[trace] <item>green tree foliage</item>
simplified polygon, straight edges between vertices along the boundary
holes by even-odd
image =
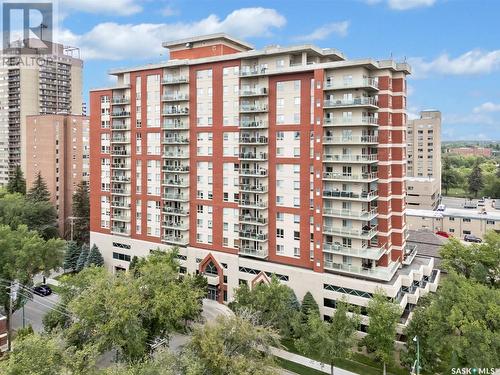
[[[47,187],[47,185],[40,172],[39,171],[33,183],[31,188],[26,195],[26,197],[29,202],[50,201],[50,193]]]
[[[415,345],[412,341],[413,337],[418,336],[420,344],[420,360],[424,373],[451,373],[451,368],[497,367],[500,354],[500,293],[498,289],[486,286],[464,276],[451,272],[443,282],[437,292],[426,297],[414,310],[413,317],[406,330],[407,341],[407,352],[402,353],[402,360],[409,368],[417,356]]]
[[[82,180],[78,185],[72,199],[72,215],[75,217],[73,225],[73,238],[78,244],[89,243],[90,227],[90,211],[89,190],[87,184]]]
[[[257,325],[255,320],[247,314],[230,317],[219,317],[215,323],[210,323],[195,329],[191,340],[183,352],[181,358],[182,373],[188,375],[204,374],[223,375],[269,375],[278,374],[277,369],[273,367],[274,363],[270,350],[271,346],[279,345],[279,336],[270,329]]]
[[[453,238],[441,247],[440,254],[443,260],[442,267],[449,271],[453,271],[466,277],[487,285],[498,287],[500,286],[500,234],[490,231],[485,236],[485,242],[478,244],[464,245],[458,240]]]
[[[313,314],[317,316],[320,316],[319,306],[310,292],[307,292],[304,297],[302,301],[301,308],[301,312],[303,316],[307,321],[307,317],[311,314]]]
[[[104,260],[102,256],[98,247],[94,244],[91,249],[88,257],[85,263],[86,268],[87,267],[92,266],[97,266],[99,267],[104,265]]]
[[[64,241],[57,239],[44,240],[36,231],[29,231],[27,227],[22,225],[15,230],[8,226],[4,225],[0,225],[0,302],[4,312],[8,310],[8,294],[7,287],[10,281],[16,281],[23,285],[29,286],[33,285],[33,276],[41,272],[47,275],[51,270],[59,268],[62,264],[63,255],[66,245]],[[19,303],[15,303],[14,309],[19,308]]]
[[[63,267],[65,270],[74,271],[76,270],[77,266],[78,259],[80,255],[81,251],[81,248],[76,242],[72,241],[68,242],[68,243],[64,259]]]
[[[352,348],[355,342],[355,334],[360,322],[359,315],[356,313],[351,316],[348,313],[348,304],[344,301],[338,301],[336,304],[336,311],[329,322],[322,320],[320,316],[314,313],[309,313],[306,325],[301,337],[295,341],[297,348],[305,355],[313,357],[318,359],[322,362],[330,364],[331,368],[331,374],[334,375],[334,369],[335,361],[340,358],[346,358],[350,356]]]
[[[442,187],[447,195],[450,188],[460,187],[463,183],[463,178],[461,174],[454,168],[452,168],[449,158],[443,158],[442,175]]]
[[[292,324],[289,323],[296,319],[299,312],[299,306],[295,294],[291,288],[279,282],[279,281],[274,275],[269,284],[259,283],[251,289],[246,284],[242,284],[236,291],[234,301],[230,306],[235,312],[248,310],[255,314],[259,324],[272,326],[280,332],[283,336],[288,337],[292,334],[291,330]]]
[[[24,195],[26,194],[26,181],[25,181],[23,173],[20,166],[17,166],[12,177],[10,177],[7,186],[7,191],[12,194],[17,193]]]
[[[378,290],[369,302],[367,308],[369,323],[366,336],[362,339],[362,344],[365,345],[368,351],[373,353],[377,360],[383,363],[383,373],[386,374],[386,365],[393,362],[395,348],[396,328],[401,316],[401,310],[399,306],[394,303],[389,301],[382,290]]]
[[[470,193],[477,197],[479,192],[484,186],[482,171],[480,166],[478,162],[473,168],[471,173],[468,178],[468,189]]]
[[[78,258],[76,267],[76,271],[79,272],[84,268],[89,255],[90,250],[89,249],[89,245],[85,243],[81,246],[81,250]]]

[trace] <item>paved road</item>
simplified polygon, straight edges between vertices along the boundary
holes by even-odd
[[[44,315],[52,308],[57,305],[59,298],[58,294],[53,293],[52,295],[45,297],[41,297],[33,294],[33,300],[27,302],[24,309],[24,315],[26,327],[30,323],[36,332],[43,332],[43,327],[42,320]],[[23,328],[23,310],[21,309],[14,313],[13,318],[13,329]]]

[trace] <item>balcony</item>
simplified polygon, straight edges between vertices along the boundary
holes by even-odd
[[[130,112],[128,111],[114,111],[113,113],[112,111],[112,116],[116,118],[123,117],[130,117]]]
[[[240,185],[240,192],[260,193],[267,193],[268,189],[268,187],[263,185],[256,185],[242,184],[244,185]]]
[[[112,143],[130,143],[130,141],[131,141],[129,137],[115,137],[117,136],[111,138],[111,140]],[[121,134],[123,134],[122,132]]]
[[[367,182],[372,182],[378,179],[378,172],[374,172],[355,174],[351,173],[329,172],[323,172],[323,180],[344,181]]]
[[[264,201],[256,201],[244,200],[240,200],[239,202],[239,206],[241,207],[253,209],[267,209],[268,205],[268,203]]]
[[[130,222],[130,216],[128,215],[112,215],[112,218],[110,218],[114,221],[126,222]]]
[[[168,121],[168,120],[163,122],[162,128],[166,130],[188,130],[189,128],[189,124],[188,122],[180,121]]]
[[[187,94],[177,93],[175,94],[166,94],[162,96],[162,101],[167,102],[185,101],[189,101],[189,95]]]
[[[167,215],[174,215],[183,216],[187,216],[189,215],[189,211],[182,208],[177,208],[165,206],[163,208],[163,213]]]
[[[127,170],[131,169],[130,165],[129,165],[125,163],[112,163],[111,166],[112,169],[120,169]]]
[[[112,176],[111,178],[111,182],[128,183],[130,183],[131,179],[130,177],[122,176]]]
[[[258,145],[264,145],[268,143],[268,139],[269,138],[261,136],[263,137],[243,137],[239,139],[239,143],[241,144]]]
[[[245,256],[253,257],[262,259],[266,259],[268,257],[268,253],[267,249],[256,249],[253,247],[247,246],[243,246],[245,247],[240,247],[239,252],[240,255]]]
[[[189,244],[189,240],[188,237],[171,235],[165,235],[162,237],[162,241],[165,243],[173,245],[187,246]]]
[[[111,191],[112,194],[117,195],[130,195],[130,190],[121,188],[112,188]]]
[[[128,228],[118,227],[112,227],[111,229],[111,233],[114,234],[128,236],[130,235],[130,232]]]
[[[267,177],[267,171],[268,170],[260,168],[262,169],[240,169],[240,172],[239,170],[240,175],[252,177]]]
[[[245,239],[255,241],[263,242],[268,240],[268,235],[264,233],[259,233],[251,231],[240,231],[239,234],[240,239]]]
[[[162,114],[162,115],[167,116],[188,116],[189,114],[189,108],[187,107],[168,107],[166,108],[165,108]]]
[[[113,97],[111,103],[115,105],[120,105],[129,104],[130,102],[130,98],[128,97]]]
[[[164,152],[163,155],[164,158],[179,159],[187,159],[189,158],[189,154],[181,152]]]
[[[125,131],[130,130],[130,124],[124,123],[115,123],[115,121],[112,125],[111,129],[117,131]]]
[[[268,73],[268,69],[265,67],[261,67],[255,66],[251,67],[247,66],[242,66],[240,72],[240,77],[248,77],[260,75],[265,75]]]
[[[162,139],[162,143],[165,144],[189,144],[189,139],[184,137],[166,137]]]
[[[115,201],[111,201],[110,206],[113,208],[130,209],[130,203],[122,201],[117,200]]]
[[[240,92],[240,97],[251,97],[262,96],[266,96],[268,95],[268,91],[267,88],[263,87],[259,88],[260,87],[255,87],[250,89],[242,90]]]
[[[372,268],[367,268],[355,266],[344,264],[334,263],[330,261],[325,260],[324,265],[324,269],[342,273],[372,279],[382,280],[386,281],[390,281],[399,268],[399,263],[393,262],[387,267],[376,266]]]
[[[130,156],[130,152],[126,150],[120,150],[112,149],[111,151],[111,155],[114,156]]]
[[[189,187],[189,181],[188,179],[184,180],[184,179],[179,180],[171,179],[165,179],[161,182],[163,186],[172,187],[186,188]]]
[[[329,190],[323,190],[323,198],[330,199],[351,200],[364,201],[368,202],[378,198],[378,192],[376,191],[357,193],[351,191]]]
[[[255,128],[259,129],[263,129],[268,127],[267,121],[243,120],[241,120],[239,126],[239,128],[246,129],[244,128],[251,129],[255,129]]]
[[[324,87],[323,85],[324,90],[333,90],[352,89],[361,88],[375,90],[379,89],[378,79],[373,78],[369,77],[370,78],[365,78],[357,80],[345,81],[341,83],[336,83],[329,81],[324,82]]]
[[[268,111],[268,107],[267,104],[252,104],[250,105],[241,105],[240,108],[240,113],[259,113],[266,112]]]
[[[342,218],[360,220],[366,221],[370,221],[377,216],[377,210],[373,209],[369,211],[353,211],[349,210],[337,209],[327,207],[323,207],[323,215],[325,216]]]
[[[185,202],[189,201],[189,199],[188,195],[176,193],[164,193],[162,197],[163,197],[164,200],[178,201]]]
[[[164,165],[162,168],[163,171],[171,172],[184,173],[188,173],[189,171],[189,166],[182,166],[168,165]]]
[[[323,121],[323,126],[378,126],[378,117],[370,116],[364,116],[360,118],[344,117],[325,117]]]
[[[336,163],[334,162],[345,163],[373,163],[378,161],[378,154],[363,155],[361,154],[347,154],[343,155],[337,154],[330,154],[325,152],[323,156],[323,162],[331,162]]]
[[[341,227],[336,227],[324,225],[323,230],[324,234],[340,236],[369,240],[375,236],[378,231],[377,226],[373,226],[368,229],[360,229]]]
[[[184,76],[167,76],[163,78],[162,83],[162,84],[167,85],[181,84],[185,84],[189,82],[188,77]]]
[[[268,159],[267,154],[268,153],[259,152],[261,153],[254,153],[248,152],[246,153],[240,153],[239,155],[239,159],[242,160],[248,160],[265,161]]]
[[[261,225],[266,225],[267,223],[267,218],[263,217],[257,217],[249,215],[240,215],[239,219],[240,223],[244,224]]]
[[[337,144],[341,145],[348,144],[378,144],[378,136],[372,135],[362,135],[360,136],[351,136],[347,137],[337,136],[327,136],[323,137],[323,144]]]
[[[328,253],[339,255],[352,256],[352,257],[370,259],[375,260],[379,260],[381,256],[385,253],[385,248],[375,247],[370,247],[354,248],[346,246],[343,246],[339,243],[323,243],[323,252]]]
[[[187,223],[172,221],[163,221],[162,223],[162,227],[166,229],[179,230],[183,231],[187,231],[189,228],[189,227]]]
[[[415,244],[406,244],[405,252],[405,256],[403,262],[401,262],[405,265],[410,265],[413,261],[415,257],[417,254],[417,245]]]
[[[360,107],[378,109],[378,100],[374,97],[360,97],[362,98],[344,99],[332,99],[324,101],[323,106],[325,109],[330,108],[341,108]]]

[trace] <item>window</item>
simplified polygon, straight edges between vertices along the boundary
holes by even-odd
[[[280,212],[277,212],[276,217],[276,221],[282,221],[280,222],[284,221],[284,213]]]
[[[294,240],[300,240],[300,231],[294,231]]]
[[[277,245],[276,246],[276,253],[279,254],[284,254],[284,245],[279,244]]]
[[[471,219],[469,218],[463,218],[463,222],[471,222]]]
[[[300,257],[300,248],[296,247],[294,247],[294,256],[296,257]]]
[[[494,225],[495,223],[495,221],[493,220],[488,220],[485,222],[489,225]]]
[[[277,229],[277,238],[284,238],[284,229],[278,228]]]

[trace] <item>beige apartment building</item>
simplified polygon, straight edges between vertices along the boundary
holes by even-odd
[[[57,210],[58,216],[59,231],[62,236],[68,233],[70,222],[68,218],[72,216],[72,197],[76,187],[82,180],[88,183],[89,177],[89,120],[87,116],[73,115],[36,115],[27,117],[26,122],[27,133],[26,144],[26,155],[27,163],[26,174],[27,186],[29,190],[39,171],[46,182],[51,195],[51,199]]]
[[[436,110],[425,110],[420,113],[420,118],[408,121],[407,128],[407,150],[408,154],[407,173],[407,202],[409,208],[420,209],[435,209],[439,203],[441,195],[441,112]]]
[[[71,55],[75,54],[75,48],[67,48],[60,44],[48,43],[52,48],[52,54],[42,54],[41,49],[20,47],[15,48],[6,55],[1,54],[2,64],[0,68],[0,186],[8,182],[9,173],[19,165],[25,173],[27,169],[26,144],[27,138],[26,117],[30,115],[57,114],[82,114],[82,75],[83,61]]]
[[[500,210],[493,208],[491,200],[487,200],[485,206],[475,209],[445,208],[444,211],[437,211],[418,209],[407,209],[407,221],[410,230],[417,230],[426,229],[434,232],[441,231],[446,232],[458,238],[462,238],[467,234],[471,234],[483,239],[486,232],[492,230],[500,232]]]

